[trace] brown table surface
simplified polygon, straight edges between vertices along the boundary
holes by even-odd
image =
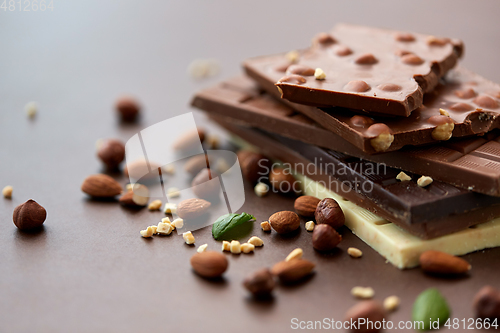
[[[308,45],[312,36],[340,21],[380,26],[462,38],[467,46],[464,65],[493,80],[500,81],[499,1],[424,1],[420,2],[330,1],[253,1],[249,2],[221,1],[87,1],[83,2],[54,0],[54,10],[42,12],[0,11],[0,187],[10,184],[15,188],[12,200],[0,198],[0,332],[291,332],[291,318],[303,320],[341,319],[348,308],[356,302],[349,294],[353,286],[372,286],[380,300],[389,295],[399,295],[402,300],[401,308],[391,316],[391,320],[408,320],[415,297],[427,287],[438,287],[449,301],[455,318],[472,317],[471,298],[485,283],[499,287],[500,250],[489,250],[464,256],[474,266],[469,278],[445,280],[424,275],[419,269],[398,271],[346,229],[339,251],[329,255],[319,255],[310,246],[310,234],[304,231],[291,238],[262,234],[256,223],[253,233],[263,238],[265,246],[253,255],[229,256],[230,266],[223,282],[212,283],[192,274],[188,260],[196,249],[185,245],[179,236],[146,240],[139,236],[139,229],[158,222],[163,213],[146,211],[132,212],[116,204],[89,201],[80,190],[80,184],[87,175],[100,171],[100,164],[95,157],[95,140],[112,136],[125,140],[141,129],[172,116],[189,111],[188,102],[195,91],[240,72],[240,61],[251,56],[286,51]],[[296,247],[302,247],[307,258],[317,263],[316,276],[297,287],[277,288],[273,302],[261,303],[251,300],[241,285],[242,279],[255,269],[275,263]],[[44,231],[37,234],[19,233],[11,221],[14,207],[30,198],[37,200],[48,212]],[[144,105],[144,116],[137,126],[120,126],[111,108],[115,98],[125,91],[138,96]],[[292,208],[293,200],[275,195],[258,199],[247,187],[247,200],[243,210],[254,214],[260,222],[276,211]],[[194,58],[216,58],[222,65],[222,72],[217,78],[196,82],[187,77],[186,67]],[[208,243],[211,249],[219,249],[208,228],[195,233],[198,244]],[[30,101],[39,102],[39,113],[36,119],[28,120],[23,106]],[[361,260],[353,260],[345,252],[349,246],[359,247],[365,253]]]

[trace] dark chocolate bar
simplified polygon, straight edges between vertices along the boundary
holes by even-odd
[[[250,59],[244,62],[244,67],[248,74],[269,91],[276,90],[275,84],[280,90],[284,99],[297,103],[321,107],[339,106],[359,110],[369,113],[394,115],[406,117],[423,103],[423,94],[432,91],[447,71],[454,67],[463,50],[463,45],[460,40],[441,38],[415,33],[410,34],[396,31],[344,24],[339,24],[328,34],[324,33],[317,35],[311,48],[299,52],[298,59],[291,59],[284,54]],[[320,80],[315,71],[318,67],[327,75]]]
[[[323,128],[308,118],[270,96],[259,92],[250,86],[248,81],[238,78],[221,83],[215,87],[199,92],[191,104],[210,113],[220,114],[244,122],[248,125],[287,137],[361,158],[421,175],[425,175],[458,187],[494,196],[500,196],[500,138],[496,132],[491,132],[482,137],[452,140],[429,147],[413,148],[405,148],[398,151],[372,155],[363,152],[339,136]]]

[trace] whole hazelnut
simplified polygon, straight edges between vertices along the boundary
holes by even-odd
[[[218,197],[220,190],[220,183],[218,180],[214,180],[215,176],[212,170],[206,168],[201,170],[192,181],[191,185],[193,193],[200,198],[208,199],[210,198],[214,198]]]
[[[31,199],[16,207],[13,213],[13,222],[19,229],[24,231],[34,229],[42,226],[46,218],[46,210],[34,200]]]
[[[137,118],[139,114],[141,108],[137,100],[129,96],[121,96],[116,102],[115,107],[120,117],[123,122],[134,122]]]
[[[288,233],[297,230],[300,226],[300,220],[297,214],[293,212],[289,211],[281,211],[272,215],[269,219],[269,221],[272,227],[277,233],[282,234]]]
[[[314,249],[324,252],[329,251],[333,249],[338,246],[342,239],[342,237],[335,229],[330,226],[326,224],[319,224],[314,228],[312,238],[312,242]]]
[[[268,158],[261,154],[249,151],[243,150],[238,152],[237,156],[239,161],[242,172],[245,178],[253,184],[257,183],[261,178],[265,178],[268,174],[271,166],[271,162]]]
[[[267,267],[263,269],[259,270],[248,277],[244,280],[243,285],[247,290],[255,296],[258,297],[268,296],[273,290],[275,286],[275,282],[273,276]]]
[[[125,157],[125,147],[123,143],[119,140],[109,139],[102,142],[98,148],[97,154],[99,158],[106,166],[108,170],[116,170]]]
[[[487,319],[485,318],[494,319],[500,319],[500,291],[490,286],[485,286],[476,294],[473,301],[473,306],[477,318]]]
[[[387,315],[385,310],[380,302],[372,300],[366,300],[358,303],[347,311],[345,318],[345,320],[351,322],[356,323],[356,329],[351,331],[370,333],[380,332],[382,329],[376,329],[373,325],[369,326],[368,321],[373,323],[377,322],[381,322],[385,319]],[[356,322],[360,319],[365,319],[365,324],[361,325]]]
[[[272,169],[269,175],[269,180],[274,190],[286,194],[298,192],[295,188],[295,179],[293,175],[289,171],[279,167]]]
[[[345,217],[343,211],[335,200],[331,198],[325,198],[319,202],[316,208],[315,217],[317,224],[327,224],[336,229],[337,229],[343,226],[345,222]]]

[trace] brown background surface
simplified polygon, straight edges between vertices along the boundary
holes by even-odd
[[[465,66],[493,80],[500,81],[499,1],[344,1],[252,1],[247,3],[214,1],[84,1],[54,1],[54,12],[0,12],[0,188],[10,183],[14,188],[13,200],[0,199],[0,332],[245,332],[289,332],[291,318],[303,320],[340,319],[355,301],[349,294],[353,285],[373,286],[378,300],[393,294],[402,297],[403,305],[390,318],[396,321],[409,319],[413,300],[424,289],[437,286],[449,301],[455,318],[472,317],[471,298],[482,285],[489,284],[499,287],[500,250],[481,251],[464,257],[474,265],[469,278],[446,280],[426,276],[419,270],[399,271],[345,229],[339,251],[329,255],[315,254],[310,244],[310,235],[303,230],[296,236],[285,238],[272,234],[263,236],[256,223],[253,233],[264,238],[265,246],[253,255],[229,256],[230,266],[223,282],[213,283],[199,278],[190,270],[189,257],[196,251],[177,236],[144,240],[139,235],[140,228],[158,222],[163,213],[131,212],[114,203],[91,202],[79,190],[84,177],[101,169],[95,155],[95,140],[105,137],[127,139],[142,128],[189,110],[188,103],[193,92],[218,80],[239,73],[239,63],[247,57],[290,50],[308,45],[311,37],[340,21],[380,26],[462,38],[466,45]],[[241,286],[242,279],[255,269],[275,263],[297,246],[305,249],[305,257],[317,263],[317,274],[303,285],[277,289],[273,302],[259,303],[249,298]],[[47,208],[48,216],[44,231],[35,235],[19,233],[11,221],[13,208],[31,197]],[[112,111],[114,99],[125,91],[139,97],[144,105],[144,117],[139,125],[125,127],[118,124]],[[263,221],[275,211],[292,208],[292,200],[275,195],[265,198],[256,198],[249,189],[244,209]],[[187,65],[195,58],[216,58],[223,66],[218,78],[195,83],[186,74]],[[209,228],[195,233],[198,244],[208,243],[210,249],[218,250],[220,245],[211,238]],[[25,116],[24,105],[33,100],[40,104],[38,117],[31,121]],[[365,251],[362,260],[352,260],[345,252],[350,245]]]

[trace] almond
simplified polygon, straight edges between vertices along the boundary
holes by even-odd
[[[358,303],[352,307],[348,310],[345,316],[345,320],[348,322],[354,323],[357,330],[352,331],[367,332],[380,332],[382,329],[377,329],[368,323],[374,323],[378,322],[380,323],[386,319],[387,314],[384,308],[380,302],[373,300],[367,300]]]
[[[157,169],[161,167],[157,163],[149,161],[149,162],[144,159],[139,159],[126,164],[128,165],[123,169],[125,177],[129,177],[131,175],[135,177],[138,175],[142,175],[141,178],[142,180],[157,179],[159,176],[159,170]],[[135,179],[136,181],[140,179]]]
[[[315,264],[307,260],[303,259],[294,259],[289,261],[283,261],[279,262],[272,267],[271,272],[274,275],[278,277],[280,281],[284,283],[288,283],[295,282],[303,278],[308,275],[314,270]]]
[[[121,204],[133,207],[143,207],[147,205],[149,200],[149,192],[148,188],[144,185],[140,184],[134,184],[133,189],[124,194],[119,200]]]
[[[197,253],[191,257],[190,261],[191,265],[196,273],[206,278],[214,278],[219,277],[227,270],[228,266],[228,262],[226,256],[218,252],[212,251],[204,251],[206,252]]]
[[[471,269],[471,265],[465,260],[449,254],[443,252],[431,250],[425,252],[421,254],[420,259],[420,264],[423,270],[428,273],[450,275],[465,274]]]
[[[176,213],[180,217],[184,219],[196,218],[202,215],[207,212],[207,211],[212,204],[206,200],[193,198],[185,200],[178,204]]]
[[[204,169],[208,168],[210,164],[212,161],[208,157],[208,156],[204,154],[200,154],[190,158],[186,162],[183,169],[192,175],[196,175],[197,174]]]
[[[93,197],[102,197],[100,198],[109,197],[113,197],[122,193],[122,188],[119,183],[109,176],[102,174],[96,174],[90,176],[85,179],[81,186],[81,190],[85,193]]]
[[[289,211],[281,211],[272,215],[269,219],[271,225],[279,234],[283,234],[288,233],[294,231],[300,227],[300,220],[297,214],[293,212]]]
[[[314,217],[316,209],[317,206],[320,201],[321,200],[317,198],[312,196],[301,196],[296,199],[294,204],[294,208],[298,215],[306,217]]]
[[[191,188],[194,194],[198,197],[208,199],[215,199],[219,197],[219,194],[221,191],[220,181],[213,179],[217,176],[209,169],[205,168],[200,171],[192,181]]]
[[[179,151],[188,151],[197,149],[204,140],[205,138],[205,131],[202,129],[192,130],[188,131],[183,134],[173,143],[172,148]]]

